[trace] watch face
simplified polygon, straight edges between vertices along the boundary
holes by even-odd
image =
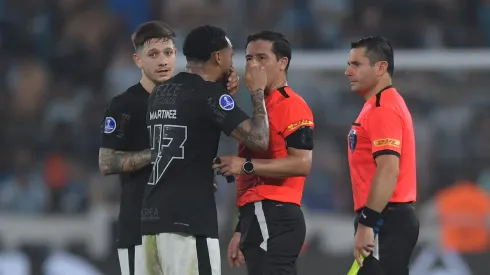
[[[246,173],[250,173],[253,172],[253,168],[254,168],[252,163],[251,162],[247,162],[245,163],[243,168]]]

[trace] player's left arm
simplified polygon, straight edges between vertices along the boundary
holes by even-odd
[[[395,189],[399,173],[399,160],[403,143],[403,120],[399,114],[389,107],[377,107],[370,115],[368,119],[368,127],[369,137],[372,143],[372,151],[376,164],[376,168],[366,206],[367,211],[374,211],[380,214],[388,203]]]

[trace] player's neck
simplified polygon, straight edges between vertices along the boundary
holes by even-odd
[[[140,83],[143,87],[148,93],[151,93],[155,87],[156,86],[155,83],[145,76],[143,75],[140,81]]]
[[[288,86],[287,79],[283,78],[281,78],[276,81],[272,83],[273,84],[269,86],[271,87],[267,87],[265,91],[265,95],[269,95],[272,91],[277,90],[279,88],[283,87]]]
[[[189,62],[187,62],[186,67],[186,72],[199,75],[200,76],[206,81],[214,82],[218,81],[221,76],[222,75],[218,76],[213,73],[210,73],[209,70],[206,70],[206,65],[201,63]]]
[[[392,83],[391,79],[384,79],[382,78],[375,87],[374,87],[365,93],[364,96],[365,100],[367,101],[371,98],[373,97],[380,92],[386,87],[392,85]]]

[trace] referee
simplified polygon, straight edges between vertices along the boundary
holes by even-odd
[[[416,200],[416,171],[415,142],[412,118],[403,98],[392,85],[392,77],[394,69],[393,49],[388,41],[381,37],[370,36],[352,43],[346,75],[350,82],[351,90],[365,98],[366,102],[348,134],[348,157],[352,183],[354,202],[354,208],[357,213],[355,228],[354,256],[360,265],[359,275],[409,275],[408,265],[419,234],[419,222],[413,206]],[[360,257],[365,257],[363,262]]]
[[[221,164],[215,164],[213,167],[226,176],[237,175],[237,204],[240,214],[236,231],[228,247],[228,259],[230,266],[241,266],[245,261],[249,275],[297,275],[296,262],[304,242],[306,231],[304,215],[300,208],[305,180],[311,170],[314,129],[313,115],[310,108],[300,95],[287,85],[287,74],[292,54],[292,46],[283,34],[270,31],[264,31],[247,36],[246,57],[247,65],[258,64],[264,67],[267,75],[267,84],[265,88],[265,103],[269,118],[269,144],[267,152],[258,152],[250,149],[243,142],[239,144],[238,156],[221,156]]]

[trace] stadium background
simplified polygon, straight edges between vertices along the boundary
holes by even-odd
[[[237,50],[235,60],[237,69],[243,70],[243,53],[245,37],[254,30],[271,29],[286,33],[294,47],[288,83],[304,97],[314,111],[317,127],[313,169],[305,187],[304,205],[308,226],[307,244],[299,262],[301,274],[345,274],[352,260],[352,199],[346,156],[346,135],[363,103],[361,98],[351,93],[343,73],[351,40],[370,34],[381,34],[390,39],[395,47],[395,82],[412,112],[416,129],[419,197],[418,207],[422,224],[420,240],[414,260],[412,275],[486,275],[490,266],[490,245],[485,250],[464,252],[444,249],[436,196],[462,180],[470,181],[490,198],[490,63],[490,0],[408,0],[400,1],[378,0],[369,1],[355,0],[153,0],[0,0],[0,274],[16,275],[33,274],[119,274],[114,245],[114,221],[117,216],[119,189],[116,177],[100,178],[97,167],[99,132],[105,102],[139,80],[140,73],[132,63],[131,32],[140,23],[153,19],[163,19],[177,30],[179,50],[187,30],[199,24],[215,24],[225,28]],[[223,257],[235,222],[234,187],[219,179],[218,199]],[[233,153],[237,144],[225,137],[219,152]],[[239,104],[249,109],[247,91],[243,89],[238,95]],[[223,260],[223,274],[245,274],[243,269],[230,271]],[[487,242],[490,237],[490,227],[487,222]],[[473,211],[470,206],[465,214],[470,217]],[[178,56],[180,69],[184,60]],[[469,240],[474,236],[470,233],[464,236]]]

